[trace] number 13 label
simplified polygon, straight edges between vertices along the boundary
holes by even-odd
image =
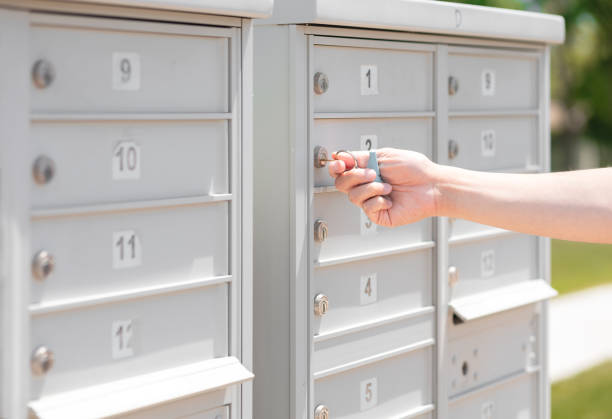
[[[377,378],[371,378],[361,382],[360,385],[361,394],[360,399],[360,407],[361,411],[369,409],[377,405]]]
[[[113,90],[136,91],[140,89],[140,57],[138,53],[120,52],[115,52],[112,56],[112,84]]]
[[[376,65],[361,65],[361,95],[379,95],[378,84],[378,71]]]

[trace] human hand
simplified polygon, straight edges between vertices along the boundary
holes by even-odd
[[[435,178],[436,165],[421,153],[405,150],[385,148],[377,150],[377,158],[383,183],[374,182],[376,175],[372,169],[366,169],[369,158],[369,152],[365,151],[350,152],[357,160],[359,168],[354,168],[355,162],[349,153],[340,153],[332,155],[335,161],[329,163],[328,168],[330,175],[335,178],[335,185],[338,190],[347,194],[351,202],[364,210],[369,219],[379,225],[389,227],[394,227],[412,223],[431,216],[436,215],[436,204],[437,190]]]

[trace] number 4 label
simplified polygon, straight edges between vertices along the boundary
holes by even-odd
[[[379,95],[378,84],[378,71],[376,65],[361,65],[361,95]]]
[[[371,378],[361,382],[360,385],[361,396],[360,397],[360,410],[363,411],[371,408],[377,405],[377,378]]]
[[[360,301],[361,305],[365,305],[373,303],[377,301],[377,273],[372,273],[370,274],[361,276],[360,287]]]
[[[124,52],[115,52],[112,56],[112,84],[113,90],[136,91],[140,89],[140,57],[138,53]]]

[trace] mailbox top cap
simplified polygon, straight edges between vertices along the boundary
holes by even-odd
[[[254,18],[263,18],[269,16],[272,12],[274,0],[68,0],[77,3],[85,3],[115,5],[175,11],[180,11],[239,17]]]
[[[304,24],[316,24],[363,28],[368,28],[450,35],[500,39],[555,44],[563,43],[565,36],[565,27],[564,20],[561,16],[539,13],[427,0],[275,0],[273,17],[259,23]]]

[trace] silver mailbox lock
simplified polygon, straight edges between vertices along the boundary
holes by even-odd
[[[314,419],[329,419],[330,417],[329,413],[329,409],[324,405],[318,405],[315,409],[314,415]]]
[[[323,316],[324,315],[328,312],[329,308],[329,301],[327,296],[323,294],[318,294],[315,296],[314,303],[314,309],[315,315],[319,316]]]
[[[456,158],[459,152],[459,146],[457,142],[455,140],[451,139],[448,143],[448,158],[452,160],[452,159]]]
[[[458,79],[452,76],[449,76],[448,81],[448,92],[450,96],[454,96],[458,92],[459,88],[459,84]]]
[[[326,222],[321,219],[316,219],[314,225],[314,238],[315,242],[320,243],[321,243],[327,239],[328,233],[328,227]]]
[[[41,250],[35,254],[32,260],[32,273],[35,279],[39,280],[43,280],[47,278],[52,272],[55,266],[55,261],[53,256],[49,252],[45,250]]]
[[[37,184],[42,185],[49,183],[53,179],[55,172],[55,164],[53,160],[47,156],[41,155],[35,159],[32,169],[32,172],[34,180]]]
[[[457,266],[450,266],[448,270],[448,280],[449,284],[451,287],[455,285],[458,281],[458,271],[456,267]]]
[[[327,75],[321,72],[317,72],[314,76],[314,92],[318,95],[325,93],[328,90],[329,86],[329,81]]]
[[[42,59],[38,59],[34,64],[32,68],[32,80],[35,86],[40,89],[43,89],[51,85],[55,78],[55,71],[53,65],[49,61]]]
[[[325,147],[321,146],[316,146],[314,149],[314,164],[315,168],[321,168],[326,166],[328,159],[329,161],[328,153],[327,149]]]
[[[54,355],[51,350],[44,346],[38,346],[33,352],[31,358],[31,369],[33,374],[38,376],[46,374],[52,367],[54,363]]]

